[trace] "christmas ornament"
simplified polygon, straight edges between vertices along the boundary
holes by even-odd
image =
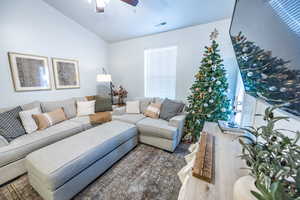
[[[253,76],[253,72],[248,72],[247,75],[248,77],[252,77]]]
[[[212,116],[209,114],[206,116],[209,118]]]
[[[200,89],[199,88],[195,88],[195,91],[199,91]]]
[[[210,40],[216,40],[219,34],[218,30],[217,29],[213,29],[215,30],[211,33],[210,38]]]
[[[209,59],[208,64],[212,64],[213,63],[211,59],[210,61]]]
[[[222,112],[226,112],[226,108],[222,108],[221,110]]]
[[[214,77],[212,77],[211,80],[214,81],[217,79]]]
[[[266,74],[262,73],[261,75],[262,79],[267,79],[268,77]]]
[[[248,61],[248,56],[246,55],[244,55],[241,57],[244,61]]]
[[[206,103],[203,104],[204,107],[208,107],[208,104]]]
[[[212,88],[209,88],[208,91],[210,94],[212,92]]]
[[[214,71],[218,68],[216,66],[212,66],[212,70]]]
[[[211,99],[210,98],[209,103],[213,104],[211,103],[214,103],[214,101],[215,100]]]
[[[281,89],[280,87],[280,92],[286,92],[287,90],[287,88],[282,87]]]
[[[221,85],[221,81],[217,81],[216,83],[217,85]]]
[[[248,51],[249,48],[247,47],[243,47],[242,49],[242,53],[243,51],[244,53]]]
[[[270,89],[268,90],[272,91],[276,91],[278,89],[274,86],[272,86],[268,88]]]

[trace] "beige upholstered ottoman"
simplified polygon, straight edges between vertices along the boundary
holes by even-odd
[[[79,192],[90,183],[137,145],[137,128],[133,125],[118,121],[113,121],[91,129],[43,148],[32,153],[26,157],[26,165],[30,183],[39,194],[46,200],[62,200],[69,199]]]

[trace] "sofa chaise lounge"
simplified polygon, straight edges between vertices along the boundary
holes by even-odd
[[[151,102],[156,103],[160,103],[164,100],[160,98],[136,98],[133,100],[138,100],[140,103],[140,109],[141,113],[137,114],[127,114],[125,107],[121,108],[112,116],[113,120],[117,120],[133,124],[138,127],[139,135],[139,142],[143,143],[163,149],[173,153],[177,146],[180,142],[184,131],[184,127],[186,115],[184,112],[180,113],[176,116],[172,118],[168,121],[161,119],[154,119],[149,117],[145,117],[143,114],[147,107]]]

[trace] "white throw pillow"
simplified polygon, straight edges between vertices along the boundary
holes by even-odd
[[[140,102],[138,101],[127,101],[126,104],[126,113],[133,114],[139,114],[140,112]]]
[[[34,109],[23,111],[20,112],[19,115],[24,128],[26,132],[27,133],[29,134],[34,132],[37,131],[38,127],[33,117],[31,116],[41,114],[40,108],[34,108]]]
[[[77,116],[85,116],[93,114],[95,114],[95,100],[91,101],[78,101],[77,104]]]

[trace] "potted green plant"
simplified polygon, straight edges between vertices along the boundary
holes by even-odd
[[[245,129],[249,134],[239,137],[239,141],[242,146],[242,152],[241,159],[245,160],[251,176],[255,179],[255,185],[258,190],[256,191],[251,191],[252,195],[259,200],[300,200],[300,146],[297,144],[300,138],[300,132],[296,132],[284,129],[276,129],[275,124],[279,121],[289,119],[286,117],[274,116],[274,110],[279,107],[274,107],[272,108],[267,108],[264,115],[262,116],[266,122],[266,124],[258,128],[250,127]],[[294,138],[289,137],[283,133],[287,131],[291,132],[295,134]]]

